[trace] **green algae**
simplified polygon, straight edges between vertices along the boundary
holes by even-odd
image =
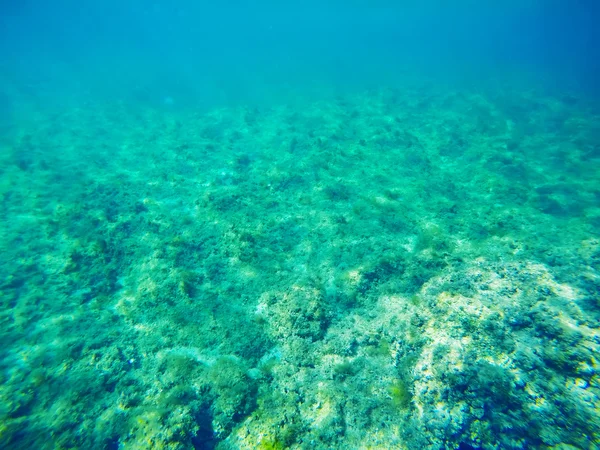
[[[0,266],[2,367],[1,375],[0,446],[44,448],[41,436],[54,436],[54,446],[69,448],[370,448],[464,448],[587,447],[599,440],[597,354],[597,294],[599,239],[595,228],[598,160],[588,158],[593,149],[592,112],[539,93],[535,102],[528,90],[510,99],[496,92],[430,92],[425,102],[417,91],[367,92],[335,101],[310,104],[300,111],[286,106],[258,111],[232,108],[201,115],[176,112],[161,116],[149,110],[132,117],[116,105],[27,123],[2,159],[3,247],[6,257]],[[554,105],[522,124],[519,117],[534,103]],[[90,148],[90,163],[82,167],[80,150],[89,140],[106,144]],[[555,109],[557,128],[549,132],[543,122]],[[573,139],[589,151],[565,153]],[[63,152],[40,154],[42,148],[62,148]],[[573,129],[564,117],[574,117],[581,125]],[[556,163],[567,160],[568,172]]]
[[[401,379],[396,379],[392,384],[389,389],[391,400],[394,406],[402,410],[410,408],[413,398],[413,394],[412,394],[410,385],[405,381]]]

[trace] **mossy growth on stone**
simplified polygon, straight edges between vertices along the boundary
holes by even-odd
[[[376,344],[366,347],[366,351],[369,356],[376,357],[390,357],[391,353],[391,346],[387,339],[381,339]]]
[[[340,380],[344,380],[357,374],[360,370],[360,366],[354,362],[350,361],[344,361],[344,362],[337,364],[333,367],[333,374],[335,379]]]
[[[428,250],[439,253],[442,252],[450,252],[453,248],[453,243],[449,240],[449,236],[445,234],[443,229],[438,224],[429,223],[421,228],[417,237],[416,250],[419,251]]]
[[[389,388],[389,392],[392,403],[394,406],[402,410],[409,409],[412,403],[413,397],[410,384],[403,379],[399,378],[394,380]]]
[[[283,450],[286,448],[282,441],[276,438],[266,438],[268,439],[263,439],[258,445],[257,449],[260,450]]]
[[[179,277],[178,284],[178,289],[180,293],[187,297],[192,298],[196,296],[201,279],[199,275],[191,271],[186,270],[181,272]]]

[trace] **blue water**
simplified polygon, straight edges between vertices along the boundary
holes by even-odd
[[[2,75],[18,94],[44,105],[48,101],[62,102],[70,98],[111,99],[158,104],[171,97],[178,106],[194,107],[217,104],[246,102],[265,103],[286,95],[337,93],[346,89],[370,88],[390,84],[401,85],[405,76],[424,77],[442,82],[477,84],[511,71],[530,70],[538,76],[596,91],[599,65],[598,3],[592,1],[461,2],[428,1],[420,2],[302,2],[284,5],[279,2],[180,2],[174,7],[171,2],[117,1],[4,2],[1,20]]]
[[[0,3],[0,448],[5,449],[505,449],[600,449],[600,263],[600,3],[586,0],[454,1],[433,0],[300,2],[88,0],[47,2],[26,0]]]

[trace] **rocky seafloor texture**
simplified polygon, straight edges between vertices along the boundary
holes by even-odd
[[[473,91],[422,86],[404,90],[378,90],[300,105],[225,109],[202,113],[140,109],[124,104],[94,105],[34,116],[14,126],[0,144],[1,257],[0,264],[0,448],[213,449],[591,449],[600,446],[598,354],[600,307],[600,108],[588,100],[547,90],[499,87]]]

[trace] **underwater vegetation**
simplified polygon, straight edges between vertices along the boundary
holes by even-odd
[[[174,108],[166,114],[111,104],[33,118],[2,144],[0,190],[2,222],[0,276],[0,448],[214,449],[329,449],[333,448],[464,449],[584,449],[600,447],[598,355],[600,261],[597,109],[589,103],[566,101],[543,89],[439,90],[428,86],[411,89],[377,89],[298,107],[231,107],[200,114]]]

